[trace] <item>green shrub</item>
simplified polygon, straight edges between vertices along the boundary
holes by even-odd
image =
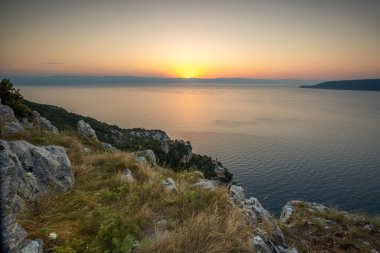
[[[0,83],[0,93],[1,103],[9,106],[13,109],[16,116],[19,117],[26,117],[30,118],[32,116],[32,112],[31,109],[24,104],[24,99],[22,95],[21,96],[20,91],[19,89],[15,89],[12,83],[9,79],[3,79]]]

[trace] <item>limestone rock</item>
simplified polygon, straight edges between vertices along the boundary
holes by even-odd
[[[311,211],[323,211],[327,209],[329,209],[325,206],[317,203],[305,202],[297,200],[295,200],[288,202],[282,209],[280,219],[282,223],[287,223],[291,217],[294,212],[296,206],[298,205],[302,205],[307,206],[310,210]]]
[[[149,150],[138,151],[131,154],[137,155],[140,162],[143,162],[141,157],[143,157],[154,166],[157,166],[156,159],[154,152],[152,150],[148,149]]]
[[[241,204],[245,199],[244,189],[240,186],[232,185],[230,188],[230,196],[235,203]]]
[[[142,138],[151,138],[158,141],[165,142],[170,141],[170,139],[168,135],[164,132],[159,130],[146,130],[143,129],[139,130],[134,130],[129,133],[132,136]]]
[[[57,134],[59,132],[57,128],[47,119],[41,116],[37,111],[33,111],[33,118],[35,122],[39,125],[40,125],[41,129],[45,131]]]
[[[119,152],[120,152],[120,150],[114,147],[111,144],[107,143],[103,143],[103,142],[100,144],[102,148],[106,151],[114,153]]]
[[[5,122],[11,122],[16,120],[13,109],[10,107],[6,105],[4,105],[0,103],[0,121]]]
[[[88,138],[92,139],[97,140],[97,136],[95,131],[93,130],[91,126],[82,120],[79,120],[77,124],[77,130],[79,134],[87,138]]]
[[[197,187],[205,189],[213,189],[217,188],[220,184],[220,181],[216,180],[212,180],[202,179],[200,181],[194,184],[193,183],[193,187]]]
[[[24,128],[19,122],[15,121],[13,122],[6,122],[4,126],[4,134],[6,135],[10,135],[25,132],[25,130]]]
[[[250,244],[255,248],[257,253],[272,253],[272,250],[271,250],[260,236],[255,236],[250,240]]]
[[[141,163],[146,163],[147,162],[146,158],[141,156],[142,157],[137,157],[136,160],[136,162]]]
[[[17,214],[24,205],[24,200],[29,201],[37,200],[41,196],[49,190],[63,191],[70,189],[74,182],[74,178],[71,169],[71,164],[63,147],[53,146],[38,147],[24,141],[13,141],[7,142],[0,139],[0,179],[1,187],[0,192],[1,202],[1,238],[3,239],[1,247],[7,252],[41,252],[42,242],[38,240],[27,242],[23,242],[27,235],[26,231],[17,223],[16,218]]]
[[[14,112],[12,108],[6,105],[4,105],[0,103],[0,129],[2,130],[2,134],[6,135],[10,135],[24,132],[25,130],[23,126],[19,123],[14,114]]]
[[[29,122],[28,118],[22,118],[20,122],[21,122],[22,126],[27,129],[32,129],[33,127],[33,123]]]
[[[130,183],[133,183],[135,180],[130,170],[128,169],[127,169],[123,172],[122,177],[122,178],[126,181]]]
[[[36,239],[38,240],[30,240],[25,243],[26,245],[20,248],[19,253],[42,253],[43,251],[43,241],[40,239]]]
[[[171,178],[167,178],[167,179],[162,181],[162,182],[165,186],[167,192],[177,191],[176,185],[173,179]]]
[[[71,168],[71,164],[63,147],[55,146],[51,146],[37,147],[25,141],[12,141],[8,143],[10,148],[17,156],[21,163],[25,173],[29,172],[30,177],[36,179],[40,191],[46,191],[50,185],[54,186],[55,190],[65,191],[72,187],[74,183],[74,177]]]

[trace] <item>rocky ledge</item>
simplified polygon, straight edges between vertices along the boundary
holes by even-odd
[[[56,192],[63,192],[68,190],[74,185],[74,178],[70,162],[64,148],[56,146],[35,146],[25,141],[6,141],[0,140],[0,158],[1,192],[1,233],[2,249],[6,252],[42,252],[43,244],[41,240],[25,240],[27,233],[17,222],[16,218],[19,211],[26,206],[26,203],[37,201],[45,194]]]

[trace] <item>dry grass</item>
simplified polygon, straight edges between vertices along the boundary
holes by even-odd
[[[252,229],[241,212],[234,208],[220,208],[219,206],[215,206],[204,210],[197,215],[187,220],[186,223],[174,230],[165,234],[158,240],[156,244],[150,252],[164,253],[168,252],[195,253],[201,253],[206,252],[211,253],[234,252],[254,252],[248,242],[252,233]]]
[[[280,224],[289,245],[296,247],[301,252],[369,252],[373,249],[379,249],[380,245],[379,218],[356,213],[344,213],[335,208],[331,208],[324,211],[317,211],[311,212],[307,206],[296,206],[294,214],[290,220],[289,224]],[[373,226],[373,230],[368,230],[364,227],[370,224]]]
[[[134,156],[126,152],[114,153],[108,153],[98,149],[96,144],[84,143],[73,133],[65,132],[58,135],[41,135],[34,133],[30,134],[24,138],[36,145],[60,145],[65,147],[72,162],[76,182],[72,191],[64,194],[47,196],[37,204],[33,205],[18,217],[19,221],[28,232],[30,238],[40,238],[44,240],[46,252],[128,252],[133,246],[135,240],[141,241],[140,252],[171,252],[172,247],[177,252],[249,252],[248,237],[252,231],[243,216],[235,209],[227,208],[228,190],[222,187],[213,191],[191,187],[203,176],[200,172],[196,171],[176,173],[169,169],[161,168],[153,168],[149,164],[137,162]],[[168,222],[168,228],[170,236],[161,238],[157,245],[151,237],[154,231],[158,217],[164,217]],[[166,192],[161,180],[172,177],[176,183],[178,191],[170,193]],[[135,181],[129,184],[121,175],[126,168],[130,169]],[[84,146],[90,147],[94,151],[86,155],[81,151]],[[51,232],[58,234],[58,239],[52,240],[48,237]]]

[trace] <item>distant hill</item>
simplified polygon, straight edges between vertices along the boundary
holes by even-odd
[[[281,79],[265,79],[243,78],[176,78],[154,77],[128,76],[13,76],[3,77],[0,75],[3,78],[11,79],[16,86],[63,86],[102,86],[106,85],[109,86],[148,85],[205,85],[203,84],[212,85],[269,85],[273,84],[286,85],[305,85],[314,83],[317,81],[305,80]]]
[[[324,82],[314,85],[305,85],[299,87],[301,88],[310,88],[325,89],[329,89],[350,90],[357,90],[376,91],[380,91],[380,79],[364,79],[360,80],[352,80],[330,81]]]

